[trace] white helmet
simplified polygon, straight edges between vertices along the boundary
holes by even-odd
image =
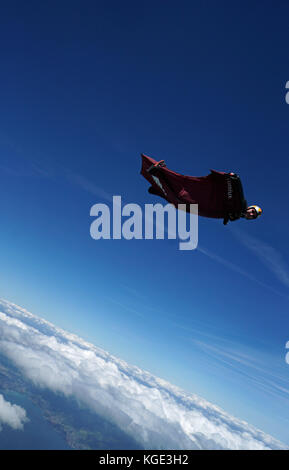
[[[259,206],[255,205],[252,205],[248,207],[247,210],[250,209],[255,209],[256,213],[257,213],[257,217],[261,215],[263,211],[262,210]]]

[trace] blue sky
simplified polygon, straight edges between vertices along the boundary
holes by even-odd
[[[288,143],[289,107],[285,100],[285,85],[289,78],[288,45],[288,6],[285,2],[243,1],[145,2],[50,2],[46,4],[17,2],[1,7],[0,167],[1,251],[1,296],[91,341],[118,356],[205,398],[288,443],[289,366],[285,362],[285,345],[289,338],[288,305],[289,268],[288,257]],[[161,201],[147,193],[148,184],[140,175],[140,152],[166,161],[169,168],[184,174],[206,175],[210,168],[236,172],[241,176],[247,201],[263,207],[263,217],[254,222],[241,220],[224,227],[221,220],[199,219],[199,249],[181,253],[175,240],[93,240],[89,235],[91,205],[100,202],[107,203],[111,195],[121,195],[124,202],[143,204]]]

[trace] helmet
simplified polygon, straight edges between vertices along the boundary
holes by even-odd
[[[262,214],[262,210],[259,206],[255,205],[252,205],[247,208],[248,209],[255,209],[257,214],[257,217],[261,215]]]

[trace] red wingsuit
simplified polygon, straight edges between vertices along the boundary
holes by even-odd
[[[238,175],[212,170],[209,175],[200,177],[185,176],[168,169],[167,167],[153,167],[158,161],[141,153],[142,163],[141,174],[153,185],[149,188],[149,192],[160,196],[177,207],[178,204],[187,204],[187,211],[190,211],[190,204],[198,204],[198,212],[201,216],[213,218],[223,218],[225,224],[230,220],[235,220],[242,217],[247,207],[247,203],[244,197],[241,182]]]

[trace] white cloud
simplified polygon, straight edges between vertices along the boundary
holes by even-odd
[[[23,424],[27,421],[26,410],[21,407],[15,404],[11,404],[8,400],[7,402],[1,393],[0,396],[0,429],[2,429],[1,424],[5,424],[11,427],[16,430],[23,429]]]
[[[275,248],[251,235],[239,230],[234,229],[233,233],[241,242],[245,246],[255,254],[261,261],[276,277],[279,281],[287,287],[289,287],[289,269],[286,263],[282,254]]]
[[[278,291],[271,286],[261,281],[254,276],[249,272],[241,268],[237,264],[233,263],[227,259],[209,251],[209,250],[203,248],[199,246],[197,247],[198,251],[217,262],[225,266],[229,269],[234,271],[265,288],[273,292],[278,295],[284,296],[284,294]],[[245,244],[244,239],[240,240]],[[235,229],[233,233],[238,233]],[[249,248],[248,244],[246,246]]]
[[[99,197],[106,200],[110,202],[112,202],[112,195],[111,195],[105,191],[100,187],[96,185],[88,179],[78,174],[73,173],[69,171],[67,171],[67,177],[71,183],[72,183],[76,185],[95,196]]]
[[[280,449],[286,447],[274,439],[244,422],[232,417],[219,408],[199,397],[185,392],[173,385],[119,359],[71,334],[57,328],[51,324],[8,302],[0,301],[0,351],[13,361],[34,384],[75,398],[114,423],[137,440],[143,446],[148,449]]]
[[[212,337],[214,342],[201,339],[192,338],[192,342],[205,353],[211,357],[212,362],[214,369],[218,367],[227,368],[230,372],[231,380],[235,374],[242,378],[246,377],[247,386],[251,386],[265,392],[279,401],[281,400],[285,407],[288,408],[289,402],[289,379],[284,371],[286,367],[285,362],[280,365],[275,362],[269,352],[263,351],[261,355],[257,348],[251,348],[242,346],[236,342],[230,341],[216,336]]]

